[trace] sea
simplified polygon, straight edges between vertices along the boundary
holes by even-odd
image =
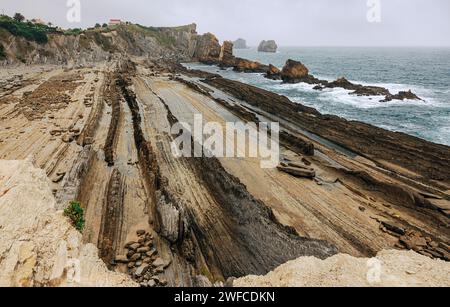
[[[450,48],[403,48],[311,47],[285,47],[279,49],[277,53],[260,53],[254,48],[234,50],[234,55],[240,57],[258,61],[265,64],[273,64],[281,69],[288,58],[300,61],[308,67],[311,74],[318,78],[332,81],[340,77],[345,77],[355,83],[385,87],[395,94],[399,91],[410,89],[425,101],[406,101],[379,102],[383,97],[360,97],[348,94],[351,92],[344,89],[327,89],[323,91],[313,90],[313,85],[303,84],[284,84],[280,81],[268,80],[260,74],[237,73],[231,69],[221,70],[217,67],[194,63],[186,64],[189,68],[202,70],[219,74],[226,78],[256,86],[286,96],[295,102],[315,108],[323,114],[337,115],[347,119],[360,121],[393,131],[402,132],[440,144],[450,145]]]

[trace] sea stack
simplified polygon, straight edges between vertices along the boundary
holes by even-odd
[[[266,41],[265,40],[261,42],[258,48],[258,52],[262,52],[275,53],[277,52],[278,47],[275,41],[274,40],[270,40]]]
[[[237,40],[233,42],[234,45],[234,49],[248,49],[248,47],[246,42],[247,41],[241,38],[237,39]]]

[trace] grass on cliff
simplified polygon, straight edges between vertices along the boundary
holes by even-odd
[[[30,22],[21,22],[17,21],[10,17],[5,15],[0,15],[0,29],[5,29],[14,36],[22,37],[30,41],[34,41],[38,43],[48,43],[48,38],[47,34],[56,32],[56,28],[41,24],[37,24]]]
[[[82,207],[81,203],[76,201],[72,201],[69,205],[64,211],[64,215],[70,219],[73,225],[78,231],[82,232],[84,228],[85,225],[84,210]]]

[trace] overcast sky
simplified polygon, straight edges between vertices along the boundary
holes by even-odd
[[[173,26],[196,22],[200,33],[209,32],[216,34],[221,41],[228,39],[233,40],[239,37],[245,38],[250,45],[257,45],[262,39],[275,39],[280,45],[289,46],[450,46],[450,0],[379,0],[381,4],[381,23],[370,23],[367,19],[367,0],[183,0],[81,0],[81,23],[69,23],[66,18],[67,10],[67,0],[0,0],[0,10],[9,15],[20,11],[29,19],[38,17],[64,27],[87,27],[99,22],[106,22],[111,18],[118,18],[144,25],[161,26]]]

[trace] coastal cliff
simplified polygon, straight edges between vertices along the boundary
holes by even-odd
[[[0,65],[23,64],[65,64],[83,65],[107,60],[121,55],[138,56],[144,56],[149,58],[175,62],[197,60],[205,62],[218,59],[220,54],[220,45],[216,37],[210,33],[199,35],[196,30],[196,24],[177,27],[147,27],[136,24],[124,24],[102,28],[94,28],[86,30],[77,30],[59,31],[48,29],[41,34],[47,38],[38,41],[7,30],[9,29],[0,23],[0,45],[2,49],[2,57],[0,57]]]

